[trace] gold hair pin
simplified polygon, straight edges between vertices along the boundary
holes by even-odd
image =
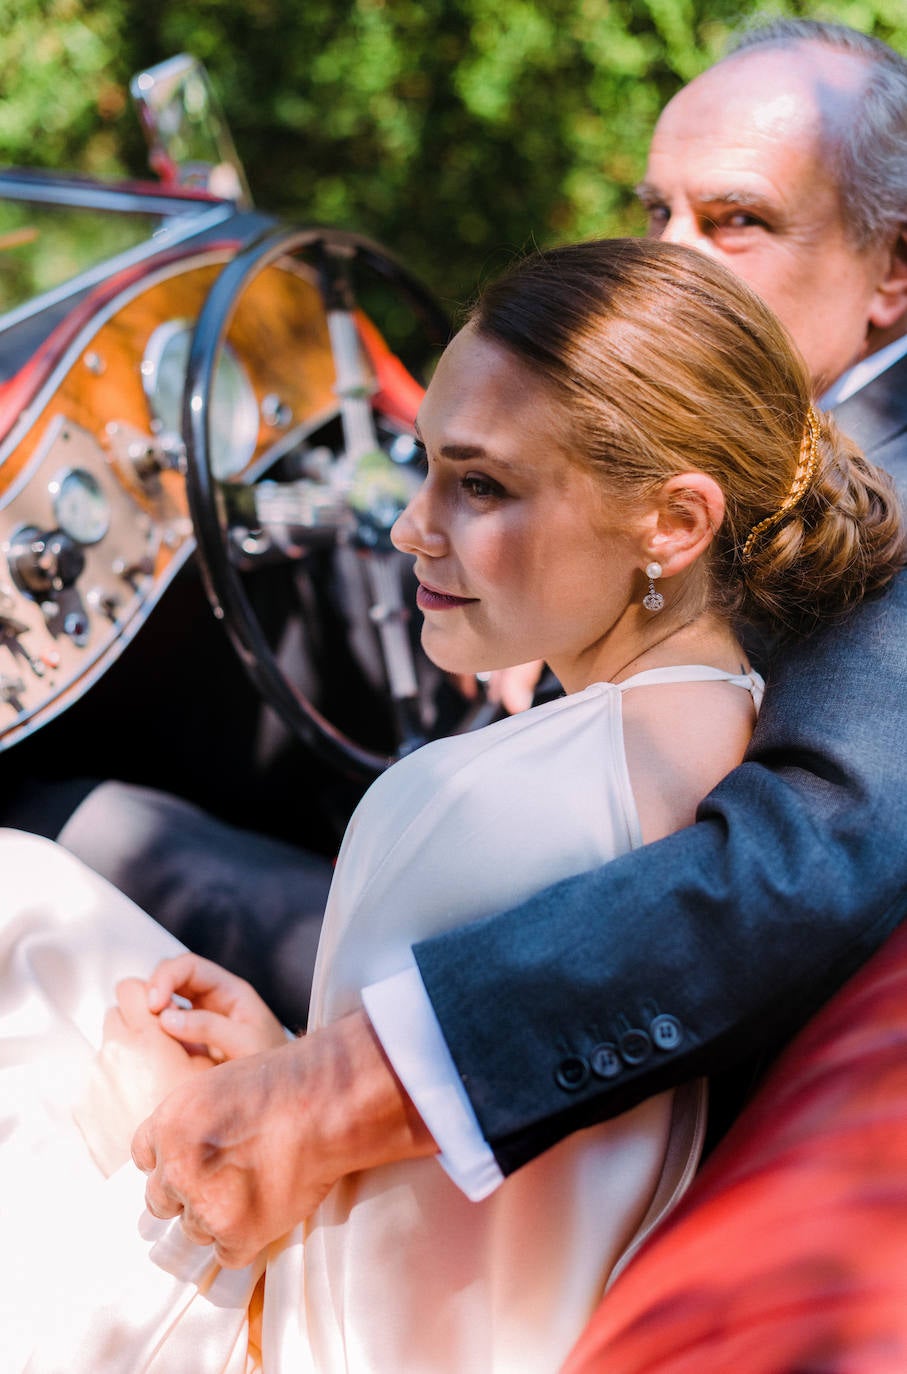
[[[749,534],[743,546],[741,557],[744,561],[749,557],[755,542],[760,535],[779,524],[804,496],[814,476],[818,462],[818,444],[821,433],[821,417],[811,404],[806,415],[805,429],[801,443],[798,465],[788,493],[778,510],[755,525]]]

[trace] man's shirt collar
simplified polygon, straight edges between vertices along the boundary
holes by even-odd
[[[839,405],[878,377],[889,367],[907,354],[907,332],[883,348],[867,356],[845,372],[823,393],[818,402],[821,409],[829,410]]]

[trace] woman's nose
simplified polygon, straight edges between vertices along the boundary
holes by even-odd
[[[432,557],[442,556],[447,550],[447,540],[432,512],[432,504],[424,483],[395,522],[390,533],[391,541],[398,550],[404,553]]]

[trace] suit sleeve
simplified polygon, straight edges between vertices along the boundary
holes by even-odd
[[[421,943],[414,952],[426,989],[478,1121],[505,1175],[574,1130],[618,1114],[651,1095],[697,1075],[723,1072],[792,1031],[875,950],[907,911],[907,578],[904,573],[884,598],[865,604],[847,620],[786,651],[776,664],[747,759],[703,801],[695,825],[589,873],[563,881],[516,908]]]

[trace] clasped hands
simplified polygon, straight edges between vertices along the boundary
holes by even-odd
[[[387,1060],[364,1012],[356,1012],[310,1035],[292,1041],[249,984],[207,961],[190,954],[162,962],[147,983],[133,978],[117,986],[117,1006],[109,1012],[90,1090],[76,1118],[99,1164],[108,1173],[121,1162],[123,1127],[136,1128],[130,1153],[147,1178],[146,1205],[159,1219],[180,1216],[184,1233],[197,1244],[213,1244],[218,1261],[226,1267],[241,1267],[314,1210],[336,1181],[346,1173],[398,1159],[434,1153],[436,1147]]]

